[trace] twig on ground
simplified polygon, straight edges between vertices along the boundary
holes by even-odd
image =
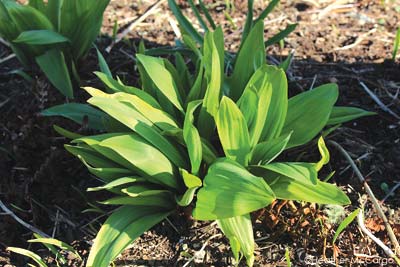
[[[353,168],[353,170],[361,183],[363,184],[366,192],[371,199],[372,202],[374,207],[377,212],[379,217],[383,220],[384,224],[390,240],[395,249],[396,253],[400,254],[400,247],[396,237],[391,226],[388,221],[387,217],[383,211],[381,206],[379,202],[375,196],[372,190],[369,186],[363,175],[361,173],[357,166],[353,160],[344,148],[337,143],[333,141],[327,141],[340,151]]]
[[[388,198],[399,188],[400,188],[400,182],[396,182],[396,184],[387,194],[382,200],[381,202],[384,203],[387,199]]]
[[[218,237],[223,236],[220,234],[216,234],[210,237],[205,241],[203,245],[198,252],[197,250],[195,254],[195,255],[188,260],[183,266],[183,267],[187,267],[196,257],[196,253],[198,254],[202,252],[206,247],[211,240]]]
[[[358,224],[362,231],[363,232],[369,237],[379,246],[380,246],[385,253],[387,255],[392,258],[396,261],[399,266],[400,264],[400,260],[392,250],[388,247],[378,238],[371,233],[366,227],[364,223],[364,215],[363,206],[357,216],[358,220]]]
[[[7,41],[0,37],[0,43],[4,44],[5,46],[10,47],[10,45]]]
[[[345,4],[349,1],[347,0],[338,0],[333,3],[324,8],[324,9],[317,11],[319,13],[318,15],[318,19],[320,19],[322,18],[329,13],[337,9],[347,8],[351,8],[355,6],[354,4]]]
[[[167,1],[165,0],[161,0],[151,6],[144,14],[137,19],[132,22],[122,33],[118,34],[116,40],[112,43],[106,48],[106,52],[109,53],[115,44],[119,43],[127,34],[133,30],[136,26],[142,22],[149,16],[154,13],[157,8],[161,5]]]
[[[400,120],[400,116],[394,112],[389,108],[373,93],[367,86],[364,82],[360,81],[359,83],[363,88],[370,96],[378,105],[383,111],[387,112],[393,116],[397,119]]]
[[[33,226],[27,223],[21,219],[14,213],[4,205],[4,204],[0,199],[0,207],[4,212],[6,214],[14,218],[16,221],[29,230],[42,236],[43,237],[50,238],[50,236]]]
[[[367,36],[375,32],[378,29],[374,28],[372,29],[366,33],[359,36],[354,43],[342,47],[338,47],[334,49],[334,51],[345,50],[350,49],[356,46],[362,42]]]
[[[180,234],[179,230],[175,227],[173,223],[167,218],[166,219],[166,220],[177,233]]]
[[[14,58],[15,57],[17,56],[13,53],[14,54],[11,54],[7,56],[4,58],[0,59],[0,64],[1,64],[9,60]]]

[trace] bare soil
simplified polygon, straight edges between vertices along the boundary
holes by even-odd
[[[361,81],[388,107],[396,114],[400,114],[399,98],[400,76],[399,59],[395,62],[390,61],[396,28],[400,25],[400,3],[396,1],[351,1],[311,0],[295,1],[285,0],[267,17],[265,36],[269,38],[290,23],[298,23],[297,30],[285,39],[284,48],[277,45],[268,48],[270,62],[283,60],[293,49],[296,56],[289,73],[289,87],[292,95],[328,82],[338,83],[340,90],[339,104],[354,106],[377,112],[376,116],[360,119],[342,126],[329,137],[342,145],[356,161],[378,199],[382,200],[400,179],[400,128],[399,119],[383,110],[360,85]],[[31,83],[11,72],[22,67],[14,58],[0,64],[0,199],[21,219],[49,234],[74,245],[83,257],[87,256],[91,241],[104,219],[95,213],[81,213],[97,200],[98,196],[84,191],[97,183],[81,164],[62,149],[67,140],[58,136],[51,126],[55,124],[83,133],[88,131],[61,118],[46,118],[39,115],[42,109],[66,102],[36,69],[27,71],[35,80]],[[293,266],[310,266],[318,259],[322,260],[320,266],[332,266],[332,256],[340,266],[382,266],[387,258],[381,249],[361,233],[356,223],[351,224],[333,245],[332,240],[337,224],[326,206],[278,201],[269,207],[253,214],[255,229],[257,266],[286,266],[285,249],[289,250]],[[182,266],[194,256],[200,256],[201,260],[194,266],[233,266],[228,243],[213,223],[188,221],[181,210],[144,234],[116,262],[116,266]],[[156,9],[105,56],[113,72],[130,84],[137,84],[133,57],[139,40],[144,39],[148,47],[174,45],[177,32],[173,30],[174,20],[165,3]],[[111,44],[115,20],[120,32],[147,12],[156,1],[143,1],[112,0],[105,14],[103,37],[98,39],[98,45],[102,50]],[[236,51],[246,12],[246,1],[235,1],[234,7],[228,8],[225,1],[203,1],[209,6],[216,23],[222,25],[226,35],[227,50]],[[9,216],[0,214],[0,266],[26,266],[26,260],[4,250],[8,246],[27,247],[26,240],[31,238],[31,233]],[[358,207],[360,195],[366,194],[341,154],[331,147],[331,162],[327,169],[336,170],[336,174],[331,180],[347,191],[353,202],[342,212],[345,216]],[[92,72],[98,69],[95,51],[91,51],[80,67],[81,85],[102,87]],[[396,234],[400,238],[400,196],[398,191],[384,201],[384,207]],[[389,246],[389,240],[383,225],[369,203],[365,213],[367,227]],[[315,160],[319,153],[310,145],[302,160]],[[12,53],[7,46],[0,44],[0,60]],[[79,90],[75,101],[84,102],[89,97]],[[29,248],[46,257],[46,251],[37,245]],[[187,15],[195,21],[185,1],[180,1]],[[266,1],[255,1],[257,12],[266,6]],[[78,261],[70,261],[69,266],[82,266]],[[56,266],[53,259],[48,256],[49,266]],[[225,12],[233,18],[233,24],[228,21]],[[396,266],[390,262],[385,266]]]

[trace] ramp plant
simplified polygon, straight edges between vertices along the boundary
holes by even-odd
[[[13,51],[23,65],[28,66],[36,62],[53,85],[64,95],[71,98],[73,97],[73,90],[71,78],[71,73],[76,75],[76,66],[79,60],[85,56],[92,45],[100,30],[104,11],[110,0],[101,0],[97,1],[89,0],[30,0],[27,5],[22,5],[13,0],[0,0],[0,36],[7,40],[10,44]]]
[[[327,125],[337,124],[370,114],[360,109],[334,106],[338,97],[338,87],[334,84],[327,84],[289,98],[287,81],[283,69],[265,64],[265,44],[263,38],[263,22],[259,21],[251,29],[236,58],[232,72],[224,73],[224,40],[221,28],[205,33],[203,44],[199,47],[189,38],[185,38],[187,47],[196,55],[193,62],[176,53],[175,64],[168,60],[138,53],[137,59],[141,82],[141,88],[124,85],[119,79],[115,80],[110,74],[96,73],[107,87],[104,91],[93,88],[84,88],[91,96],[88,102],[96,112],[96,129],[102,129],[104,133],[91,136],[81,136],[58,127],[57,131],[73,140],[65,148],[81,160],[92,174],[101,180],[103,184],[88,191],[107,190],[114,194],[113,198],[102,201],[103,204],[115,206],[115,210],[102,226],[95,240],[87,262],[87,267],[106,267],[130,244],[144,232],[176,211],[178,206],[190,206],[193,210],[193,218],[199,220],[215,220],[230,242],[232,251],[237,263],[244,257],[249,267],[254,263],[254,241],[250,213],[267,206],[276,199],[303,201],[327,204],[345,205],[350,203],[349,199],[337,186],[320,180],[317,173],[329,162],[329,152],[320,133]],[[289,162],[276,159],[286,150],[304,145],[318,139],[316,143],[321,155],[318,162]],[[62,107],[54,107],[59,110],[53,114],[61,114]],[[75,113],[74,120],[79,121]]]

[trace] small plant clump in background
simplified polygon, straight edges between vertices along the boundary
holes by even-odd
[[[0,36],[9,42],[13,51],[24,66],[30,67],[32,63],[36,62],[50,81],[61,93],[70,98],[73,98],[73,83],[71,79],[71,75],[75,76],[75,80],[79,80],[77,73],[77,65],[82,58],[86,55],[92,44],[98,35],[102,24],[103,14],[110,0],[99,0],[95,1],[91,0],[50,0],[46,1],[40,0],[30,0],[27,5],[22,5],[17,3],[13,0],[0,0]]]

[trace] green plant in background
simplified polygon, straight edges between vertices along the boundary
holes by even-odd
[[[143,45],[137,59],[142,88],[126,86],[119,79],[115,80],[110,73],[96,73],[106,86],[106,91],[90,88],[84,88],[91,96],[87,103],[97,108],[90,107],[82,112],[66,115],[62,110],[68,110],[68,105],[58,106],[44,112],[48,115],[62,115],[81,123],[84,116],[99,129],[107,133],[91,136],[81,136],[61,128],[56,128],[59,133],[74,140],[65,148],[83,162],[92,174],[105,183],[88,191],[106,190],[116,194],[113,198],[103,201],[102,204],[119,206],[105,222],[97,235],[86,266],[106,267],[132,242],[144,232],[174,212],[178,206],[189,206],[193,208],[193,218],[200,220],[216,220],[220,228],[229,239],[236,263],[244,256],[249,267],[254,263],[254,241],[250,213],[267,206],[276,199],[282,199],[341,205],[348,204],[350,200],[337,186],[318,180],[318,172],[329,160],[329,153],[322,138],[316,141],[322,158],[317,162],[275,162],[276,158],[284,151],[310,142],[327,126],[340,123],[371,114],[361,109],[334,106],[338,96],[338,87],[334,84],[326,84],[288,99],[288,86],[285,73],[279,68],[266,65],[266,61],[263,22],[259,21],[252,27],[244,41],[230,72],[225,74],[224,38],[221,28],[206,33],[202,44],[199,48],[190,36],[184,36],[185,46],[191,50],[193,69],[189,68],[187,60],[179,53],[175,54],[175,64],[168,60],[144,55]],[[91,117],[85,115],[90,110]]]
[[[45,246],[51,253],[54,257],[55,263],[56,261],[57,266],[67,266],[68,262],[66,257],[68,254],[77,260],[82,261],[81,257],[75,249],[71,246],[63,242],[56,239],[50,238],[44,238],[37,234],[34,234],[35,238],[27,241],[30,243],[39,243]],[[8,247],[7,250],[24,256],[29,258],[36,263],[39,267],[48,267],[45,260],[37,254],[29,250],[15,247]],[[35,265],[27,264],[30,266],[34,266]],[[69,260],[73,258],[68,257]]]
[[[79,60],[85,56],[99,33],[102,22],[104,11],[110,0],[102,0],[98,1],[86,0],[50,0],[46,1],[40,0],[30,0],[27,5],[22,5],[17,3],[13,0],[0,0],[0,36],[6,39],[10,44],[12,49],[18,58],[25,66],[29,66],[35,61],[53,85],[62,93],[66,96],[72,98],[73,96],[73,88],[71,78],[71,74],[77,78],[76,66]]]
[[[396,32],[396,35],[393,48],[392,59],[394,62],[396,59],[396,58],[398,51],[400,43],[400,27],[399,27]]]
[[[248,10],[245,23],[243,30],[239,51],[240,51],[254,26],[259,22],[265,20],[267,16],[271,13],[280,1],[278,0],[272,0],[255,20],[253,15],[254,11],[254,0],[248,0],[247,3]],[[204,40],[203,35],[199,32],[182,12],[175,0],[168,0],[169,6],[177,20],[183,34],[188,36],[199,44],[203,44]],[[214,22],[207,8],[202,0],[198,1],[199,8],[194,4],[193,0],[189,0],[188,2],[199,24],[204,32],[215,30],[217,26]],[[290,24],[284,29],[265,41],[265,46],[267,47],[279,42],[295,30],[297,24]],[[234,55],[227,53],[225,60],[229,62],[234,60]],[[236,27],[228,13],[225,13],[230,23]],[[203,18],[199,12],[203,12],[205,18]],[[228,10],[233,3],[230,5],[226,4]],[[289,63],[287,62],[281,64],[286,65]],[[290,57],[288,57],[288,61],[290,61]]]

